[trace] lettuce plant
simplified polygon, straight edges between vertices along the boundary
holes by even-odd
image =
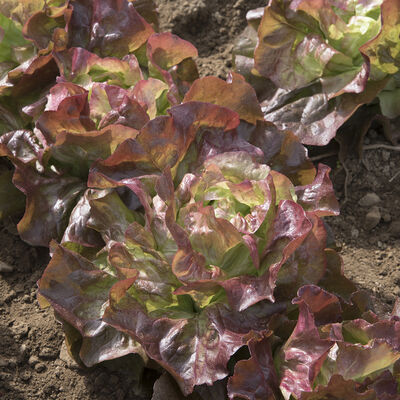
[[[42,306],[52,306],[65,331],[67,348],[79,363],[86,366],[132,354],[156,362],[173,376],[186,396],[196,389],[200,398],[216,398],[221,388],[232,399],[394,399],[398,397],[399,357],[399,314],[396,310],[389,320],[380,320],[370,309],[368,296],[344,276],[341,259],[332,248],[324,217],[339,214],[327,166],[313,166],[301,141],[309,143],[296,127],[280,116],[275,125],[264,118],[268,106],[284,109],[303,99],[309,108],[321,100],[329,110],[321,120],[327,126],[326,141],[338,122],[342,123],[369,96],[374,97],[394,72],[397,47],[391,48],[392,61],[382,55],[396,29],[396,18],[389,18],[393,1],[339,4],[300,2],[271,2],[264,12],[253,12],[254,26],[248,29],[247,53],[237,57],[237,65],[248,78],[254,66],[264,75],[251,78],[264,102],[260,105],[255,91],[240,73],[230,73],[226,81],[213,77],[199,79],[193,59],[198,52],[191,44],[170,33],[158,33],[154,1],[53,0],[27,20],[22,31],[38,52],[21,65],[10,64],[4,69],[2,101],[25,89],[17,113],[28,116],[0,137],[0,155],[8,157],[15,167],[13,182],[27,197],[25,214],[18,226],[21,237],[33,245],[50,246],[52,258],[39,282],[39,300]],[[5,34],[0,51],[6,63],[17,55],[16,50]],[[260,36],[254,65],[249,57],[258,19]],[[321,125],[314,121],[307,127],[315,139]],[[197,388],[203,384],[211,387],[203,397]],[[268,61],[280,68],[264,68]],[[336,114],[331,126],[326,121]],[[295,131],[280,129],[288,125]]]
[[[237,70],[246,74],[257,86],[263,100],[263,111],[267,120],[274,122],[281,128],[293,130],[303,143],[314,145],[326,145],[335,135],[338,128],[362,105],[370,102],[387,86],[381,97],[381,111],[390,117],[397,116],[396,111],[390,104],[391,92],[395,98],[397,92],[389,89],[394,85],[388,81],[398,74],[399,49],[396,38],[399,32],[398,3],[392,0],[378,1],[344,1],[339,4],[332,1],[299,1],[273,0],[264,10],[258,9],[248,14],[249,26],[237,44],[235,51],[235,62]]]
[[[284,314],[289,300],[303,284],[323,282],[331,256],[326,252],[327,236],[321,217],[339,213],[328,175],[329,169],[321,165],[317,173],[307,162],[305,150],[291,132],[278,131],[273,125],[262,121],[254,92],[238,75],[233,75],[228,82],[207,78],[195,82],[183,104],[170,108],[168,116],[160,116],[146,123],[136,137],[121,143],[111,156],[94,164],[89,175],[85,207],[81,207],[79,214],[71,213],[70,226],[80,225],[81,239],[95,233],[104,244],[90,247],[72,237],[65,237],[61,245],[53,244],[53,257],[39,283],[39,294],[50,303],[67,326],[73,325],[79,337],[79,350],[74,352],[85,365],[136,351],[156,361],[174,376],[186,395],[197,385],[209,384],[228,376],[227,364],[232,355],[255,335],[265,331],[271,319]],[[221,88],[212,95],[203,89],[211,82]],[[242,96],[226,96],[228,88]],[[240,108],[242,97],[252,100]],[[309,167],[298,174],[300,165]],[[229,101],[231,109],[221,105]],[[282,171],[293,177],[294,184]]]
[[[89,14],[108,4],[64,3],[54,4],[30,17],[24,27],[24,32],[35,44],[40,54],[28,60],[26,66],[20,66],[5,75],[7,92],[3,92],[5,102],[9,96],[23,95],[19,90],[36,92],[35,102],[16,108],[16,115],[24,115],[24,123],[14,125],[0,139],[0,155],[8,157],[15,165],[14,183],[27,197],[25,214],[19,225],[19,232],[22,238],[31,244],[47,246],[51,239],[61,239],[68,223],[69,215],[85,191],[89,167],[95,160],[107,158],[121,142],[129,138],[134,138],[146,122],[157,115],[165,113],[166,108],[181,101],[191,82],[199,76],[192,57],[197,56],[197,50],[189,43],[169,33],[154,34],[153,28],[136,12],[131,3],[125,2],[109,4],[109,12],[117,19],[122,12],[129,10],[125,21],[118,22],[124,26],[107,25],[107,16],[100,13],[92,22],[104,33],[111,29],[120,29],[125,32],[124,37],[111,44],[103,40],[93,46],[93,38],[82,39],[78,22],[84,10]],[[19,70],[19,80],[13,85],[8,83],[11,78]],[[143,11],[149,11],[146,2],[141,4]],[[50,75],[45,70],[48,65],[52,66]],[[105,36],[116,37],[112,31]],[[30,128],[33,118],[34,130],[24,129]],[[128,51],[137,51],[137,57]],[[104,58],[97,54],[108,54]],[[86,47],[72,47],[79,44]],[[5,198],[4,202],[9,203],[10,199]],[[32,92],[28,98],[32,101]],[[129,29],[129,36],[124,30]],[[115,56],[123,55],[122,59]]]
[[[384,321],[378,319],[374,313],[364,311],[362,318],[346,320],[349,316],[346,306],[338,297],[314,285],[306,285],[301,288],[292,303],[297,305],[299,313],[294,330],[289,335],[283,327],[288,321],[283,319],[279,328],[251,340],[249,346],[251,357],[247,360],[240,361],[236,364],[234,375],[229,378],[228,386],[229,398],[258,399],[264,398],[273,399],[283,398],[287,400],[292,398],[304,400],[331,399],[349,400],[354,399],[398,399],[399,333],[400,325],[396,316]],[[277,341],[276,332],[279,332],[281,342]]]

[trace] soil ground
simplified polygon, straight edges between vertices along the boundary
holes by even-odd
[[[150,398],[148,388],[139,385],[136,378],[128,373],[127,368],[114,370],[112,364],[105,364],[89,369],[81,369],[68,358],[62,346],[63,336],[61,326],[57,323],[50,309],[40,310],[36,300],[36,282],[40,277],[48,261],[47,249],[33,248],[22,242],[16,234],[15,221],[6,221],[0,228],[0,260],[12,267],[14,271],[0,275],[0,400],[56,399],[61,400],[133,400]],[[327,219],[336,237],[337,246],[341,249],[346,275],[355,280],[360,286],[375,296],[374,304],[377,313],[383,316],[390,313],[396,297],[400,295],[400,182],[400,153],[384,149],[365,151],[363,164],[356,158],[349,158],[345,163],[351,175],[348,187],[348,202],[343,206],[340,217]],[[226,2],[215,0],[159,0],[161,30],[170,30],[195,44],[199,50],[198,64],[202,75],[212,74],[224,77],[231,66],[230,55],[234,38],[245,26],[245,10],[265,5],[261,0]],[[367,193],[374,193],[381,199],[376,203],[381,218],[374,228],[367,229],[372,217],[365,217],[372,208],[360,206],[359,202]],[[334,166],[332,177],[338,198],[344,201],[344,169],[333,159],[322,160]],[[376,130],[371,130],[365,138],[366,144],[384,143],[384,138]],[[142,381],[151,385],[155,378],[155,374],[145,370]],[[128,358],[125,362],[136,363],[135,359]]]

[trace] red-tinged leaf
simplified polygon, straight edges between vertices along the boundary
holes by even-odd
[[[236,310],[241,311],[245,310],[249,307],[263,300],[267,299],[273,302],[274,298],[273,290],[270,283],[269,274],[265,273],[259,277],[249,276],[244,275],[221,281],[221,286],[225,289],[228,300],[231,307]]]
[[[0,85],[0,92],[9,92],[14,98],[23,97],[31,98],[34,94],[36,96],[53,84],[59,72],[56,64],[51,54],[47,55],[37,55],[22,64],[8,73],[8,78],[5,86]]]
[[[81,245],[86,247],[99,249],[103,247],[104,243],[98,233],[88,227],[88,222],[91,216],[91,212],[90,199],[92,199],[96,196],[101,196],[101,194],[91,189],[87,189],[71,212],[68,224],[62,238],[61,243],[65,243],[67,242]]]
[[[238,113],[240,118],[254,125],[259,120],[263,121],[263,116],[260,105],[253,88],[247,83],[241,79],[235,74],[231,82],[226,82],[216,77],[205,77],[195,81],[186,95],[183,102],[192,101],[199,101],[216,104],[230,109]]]
[[[265,120],[275,123],[277,127],[284,130],[289,129],[298,137],[301,143],[311,145],[316,145],[320,146],[328,144],[336,134],[337,129],[347,121],[361,105],[370,103],[387,84],[387,79],[377,81],[368,81],[365,90],[361,93],[345,93],[338,97],[329,100],[325,94],[321,93],[309,93],[306,87],[303,93],[290,93],[287,97],[283,96],[279,103],[281,104],[269,104],[269,99],[261,105],[265,107]],[[294,96],[291,100],[290,96]]]
[[[145,359],[147,358],[142,348],[132,337],[109,326],[105,325],[94,337],[83,337],[79,353],[79,357],[87,367],[91,367],[104,361],[118,359],[129,354],[137,354]]]
[[[24,26],[23,30],[24,36],[33,41],[36,47],[40,49],[47,49],[52,41],[54,31],[58,28],[64,28],[70,16],[71,12],[68,8],[69,2],[67,1],[58,1],[55,5],[43,7],[43,10],[37,12],[30,17]]]
[[[146,111],[150,119],[155,118],[158,114],[157,104],[157,100],[161,97],[164,92],[168,90],[168,85],[160,80],[152,78],[147,78],[149,79],[139,81],[132,90],[133,96]]]
[[[307,306],[309,310],[313,315],[314,319],[317,326],[330,323],[336,323],[340,319],[342,311],[339,300],[336,296],[314,285],[307,285],[301,287],[298,291],[296,298],[292,300],[292,304],[299,304],[303,301]]]
[[[191,82],[198,78],[197,65],[193,62],[192,57],[198,57],[197,49],[190,43],[169,32],[154,34],[149,38],[147,45],[147,57],[149,61],[149,71],[151,76],[159,77],[167,83],[169,87],[168,98],[171,104],[179,104],[181,99],[190,86]]]
[[[117,358],[130,353],[141,352],[140,346],[127,335],[108,326],[102,321],[103,310],[108,301],[108,292],[112,285],[116,282],[116,278],[101,270],[88,260],[54,243],[55,251],[51,261],[39,282],[39,293],[47,299],[59,315],[78,330],[83,337],[83,341],[79,355],[82,361],[89,367],[102,361]]]
[[[374,379],[368,378],[363,382],[363,388],[367,389],[372,390],[376,393],[378,400],[396,400],[399,396],[398,391],[398,387],[399,383],[397,381],[395,376],[390,371],[386,370],[381,373],[378,377]]]
[[[151,62],[162,70],[167,71],[173,66],[177,65],[185,59],[198,56],[197,49],[189,42],[180,38],[177,36],[169,32],[152,34],[147,41],[147,56],[150,61]]]
[[[252,305],[262,300],[267,299],[274,302],[274,290],[276,286],[279,272],[282,266],[296,250],[306,238],[312,228],[312,224],[300,206],[289,200],[283,200],[279,206],[270,229],[261,235],[267,235],[266,244],[262,254],[258,276],[243,275],[224,280],[221,283],[225,290],[231,307],[238,310],[243,310]],[[266,229],[262,227],[259,229]]]
[[[204,256],[207,265],[214,265],[218,266],[222,265],[225,254],[236,246],[242,243],[242,237],[238,230],[228,221],[222,218],[216,217],[212,206],[204,207],[197,203],[193,203],[181,209],[178,223],[182,226],[184,226],[194,250]],[[229,264],[229,268],[234,267]]]
[[[194,385],[209,384],[228,375],[226,365],[230,357],[243,343],[244,336],[252,330],[261,329],[267,318],[264,313],[264,323],[256,314],[256,310],[248,311],[248,313],[239,313],[231,311],[225,306],[221,304],[212,305],[186,319],[152,318],[129,293],[129,282],[123,281],[115,285],[111,291],[110,298],[110,305],[106,310],[104,320],[111,325],[130,334],[141,343],[149,356],[157,361],[175,377],[185,395],[189,394],[193,389]]]
[[[127,55],[121,60],[115,57],[106,57],[102,58],[95,54],[83,48],[79,47],[77,48],[71,48],[67,51],[55,53],[54,56],[63,79],[90,87],[91,82],[106,82],[111,85],[116,85],[124,88],[128,88],[134,85],[143,78],[141,70],[137,59],[133,54]]]
[[[374,390],[368,390],[362,393],[359,390],[359,384],[352,380],[348,380],[344,379],[341,375],[333,375],[329,382],[327,386],[320,385],[311,393],[303,393],[299,400],[323,400],[327,399],[334,400],[378,400],[376,394]]]
[[[279,366],[280,384],[280,388],[285,399],[288,400],[292,395],[299,399],[303,392],[312,392],[313,388],[313,384],[328,353],[334,343],[329,340],[321,339],[315,324],[313,316],[305,302],[301,301],[299,304],[299,317],[295,329],[280,351],[276,361]]]
[[[91,117],[97,124],[99,129],[112,124],[116,125],[118,124],[128,126],[137,129],[141,129],[149,120],[149,118],[142,106],[132,98],[132,93],[129,91],[116,86],[114,86],[102,83],[93,83],[89,104]]]
[[[62,102],[67,98],[75,96],[80,96],[84,97],[89,93],[84,88],[78,85],[72,83],[66,82],[62,82],[64,83],[59,83],[55,85],[51,88],[47,97],[47,101],[45,111],[57,111]]]
[[[8,0],[0,3],[0,12],[7,17],[19,22],[22,26],[27,20],[34,12],[39,11],[43,8],[44,4],[44,0],[27,0],[22,3],[16,0]]]
[[[136,50],[143,45],[154,31],[151,26],[145,21],[135,9],[132,3],[125,0],[96,0],[92,1],[82,0],[78,0],[73,3],[73,11],[71,19],[68,25],[69,41],[69,47],[83,47],[98,54],[102,57],[110,56],[121,57]]]
[[[202,134],[204,130],[216,128],[221,133],[232,129],[239,123],[237,114],[227,109],[210,104],[197,102],[189,102],[169,109],[170,116],[161,116],[152,120],[143,127],[135,140],[129,140],[119,146],[117,150],[107,159],[99,164],[104,172],[108,167],[112,172],[119,169],[130,170],[135,169],[150,172],[162,171],[167,167],[174,168],[183,159],[196,136]]]
[[[339,205],[335,195],[333,187],[329,177],[330,168],[322,164],[319,164],[317,176],[311,184],[303,186],[299,186],[295,188],[296,195],[298,196],[298,201],[306,211],[311,212],[320,217],[326,216],[339,215]]]
[[[250,138],[249,142],[260,148],[264,152],[263,162],[267,163],[273,170],[278,171],[290,178],[294,185],[306,185],[312,182],[315,177],[315,167],[308,157],[307,150],[301,143],[297,137],[290,131],[283,131],[277,128],[274,124],[267,122],[262,123],[258,122],[256,128],[251,128]],[[246,126],[241,124],[238,131],[243,131],[243,136],[245,133]]]
[[[38,120],[36,126],[41,132],[49,144],[54,143],[57,139],[58,135],[65,132],[72,133],[81,133],[95,129],[94,123],[89,117],[89,105],[87,99],[88,94],[86,93],[79,94],[67,97],[60,102],[56,111],[45,111]]]
[[[291,200],[282,200],[279,204],[273,223],[269,230],[265,233],[266,237],[266,244],[262,251],[261,267],[264,271],[269,268],[270,275],[270,279],[275,282],[279,268],[300,245],[305,240],[306,236],[311,230],[313,225],[302,208],[298,204]]]
[[[119,196],[115,191],[110,191],[112,192],[92,196],[92,197],[88,199],[90,207],[91,208],[88,221],[87,226],[95,230],[101,234],[105,243],[111,243],[115,241],[123,242],[125,237],[125,233],[129,225],[136,220],[136,216],[135,212],[130,210],[123,202]]]
[[[79,147],[85,151],[82,158],[84,158],[88,164],[85,172],[88,171],[90,164],[97,159],[105,159],[111,155],[115,151],[119,144],[128,139],[135,138],[138,134],[138,130],[122,125],[109,125],[98,131],[74,132],[60,131],[52,148],[53,155],[55,158],[60,157],[61,152],[65,153],[61,160],[66,163],[70,157],[73,159],[70,160],[72,164],[75,156],[78,163],[78,157],[73,153],[72,148],[75,147]]]
[[[248,345],[251,356],[249,360],[242,360],[237,363],[235,367],[235,371],[233,376],[229,378],[228,385],[228,393],[230,399],[234,399],[241,398],[249,400],[274,400],[278,399],[279,384],[273,360],[269,335],[263,337],[254,339],[250,341]]]
[[[43,151],[43,147],[35,134],[27,130],[17,130],[5,134],[0,137],[0,156],[7,156],[15,165],[26,164],[34,164],[37,159],[41,157]]]
[[[395,350],[400,352],[400,322],[395,320],[384,320],[373,323],[369,323],[361,319],[354,320],[343,323],[343,334],[348,341],[366,344],[371,340],[375,339],[384,340]]]
[[[338,348],[334,366],[333,373],[339,373],[346,379],[353,379],[358,380],[372,375],[378,371],[390,368],[396,361],[400,359],[400,352],[395,350],[394,348],[383,339],[375,339],[366,345],[353,344],[344,342],[337,342]]]
[[[40,174],[32,168],[20,166],[16,169],[13,179],[13,184],[27,196],[25,213],[18,225],[18,230],[21,238],[32,245],[47,247],[52,239],[61,240],[68,222],[68,215],[72,210],[85,188],[84,183],[79,179],[74,177],[58,176],[54,174],[48,176]]]
[[[298,289],[304,285],[317,284],[324,276],[326,272],[327,260],[325,251],[326,245],[326,231],[322,220],[314,215],[307,213],[308,217],[313,225],[312,229],[302,243],[283,265],[278,274],[277,281],[277,297],[289,299],[294,297]]]
[[[136,10],[146,21],[152,25],[156,32],[157,31],[158,31],[159,24],[158,20],[158,16],[159,12],[158,11],[157,4],[152,0],[128,0],[131,1],[134,6]]]

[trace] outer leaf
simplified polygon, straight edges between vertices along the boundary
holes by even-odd
[[[327,96],[315,89],[311,88],[310,92],[305,88],[296,92],[289,94],[288,99],[283,96],[277,101],[282,104],[275,104],[267,100],[265,103],[265,116],[266,120],[275,123],[279,129],[289,129],[293,131],[302,143],[312,145],[326,145],[335,135],[338,128],[363,104],[370,103],[385,86],[387,82],[385,79],[380,81],[369,81],[364,91],[358,94],[350,93],[346,93],[336,98],[328,100]],[[289,100],[293,95],[293,101]]]
[[[298,196],[298,202],[303,206],[306,211],[311,211],[320,217],[339,214],[339,205],[335,195],[331,181],[329,179],[330,168],[321,164],[318,167],[318,173],[313,183],[305,186],[299,186],[295,188],[296,195]]]
[[[111,325],[128,332],[142,343],[150,357],[156,360],[177,379],[184,393],[188,394],[193,390],[193,386],[205,383],[209,384],[228,375],[226,364],[230,357],[242,344],[243,336],[252,329],[259,329],[262,325],[261,320],[257,320],[254,310],[243,313],[232,312],[226,306],[219,304],[207,307],[203,312],[194,315],[188,319],[150,318],[129,293],[129,286],[133,283],[130,281],[121,281],[112,288],[110,300],[110,307],[106,310],[105,319]]]
[[[138,13],[135,9],[132,3],[125,0],[96,0],[92,2],[84,0],[80,0],[73,3],[74,11],[68,26],[69,40],[69,47],[82,47],[100,55],[102,57],[112,56],[121,57],[136,50],[143,45],[153,32],[152,28]]]
[[[25,36],[34,42],[35,46],[39,49],[50,49],[50,44],[56,36],[55,32],[64,28],[70,17],[71,12],[68,8],[68,1],[62,0],[51,1],[49,5],[45,4],[42,10],[38,11],[31,16],[30,17],[24,26],[23,31]]]
[[[68,216],[72,209],[75,205],[79,196],[83,193],[85,186],[80,179],[73,177],[64,177],[54,174],[49,176],[41,175],[29,167],[18,167],[15,172],[13,182],[17,188],[21,190],[27,197],[25,213],[18,225],[18,230],[21,238],[32,245],[41,246],[48,246],[50,241],[55,238],[61,239],[68,222]]]
[[[288,400],[292,394],[299,399],[302,392],[311,392],[313,383],[319,372],[319,370],[334,343],[329,340],[321,339],[314,322],[314,319],[307,306],[304,302],[299,302],[299,317],[294,331],[282,348],[278,357],[279,366],[279,373],[281,377],[280,386],[284,398]]]
[[[197,50],[190,42],[186,41],[171,33],[165,32],[166,33],[155,34],[150,37],[147,43],[146,55],[149,61],[149,72],[151,76],[162,78],[170,87],[169,100],[172,104],[178,104],[192,82],[198,78],[197,65],[193,62],[192,57],[197,57]]]
[[[373,67],[387,74],[394,74],[398,72],[399,68],[398,64],[400,59],[400,46],[398,42],[398,38],[400,33],[400,5],[397,1],[389,0],[382,1],[381,12],[382,26],[380,32],[376,37],[365,44],[359,50],[368,57]]]
[[[304,285],[317,284],[326,273],[327,259],[325,251],[327,234],[322,220],[312,215],[308,214],[309,219],[313,225],[312,229],[303,242],[282,266],[278,274],[277,281],[277,297],[289,299],[296,295],[297,290]]]
[[[300,142],[298,138],[290,131],[280,131],[274,124],[267,122],[262,123],[258,122],[256,127],[251,129],[249,142],[260,148],[264,154],[263,161],[269,165],[273,170],[278,171],[285,175],[291,180],[294,185],[306,185],[312,182],[315,177],[315,168],[311,161],[308,159],[307,150]],[[241,124],[238,129],[241,135],[247,137],[247,126]]]
[[[340,375],[333,375],[330,380],[328,386],[318,386],[313,393],[305,393],[301,396],[301,400],[323,400],[328,398],[334,400],[377,400],[376,393],[372,390],[367,390],[366,392],[362,393],[359,392],[357,385],[354,381],[350,380],[346,380]]]
[[[197,57],[197,49],[190,43],[169,32],[164,32],[166,33],[154,34],[149,38],[147,45],[147,56],[150,62],[157,66],[162,70],[167,71],[172,67],[179,64],[186,58]]]
[[[233,376],[229,378],[228,387],[229,398],[234,399],[238,397],[250,400],[273,400],[278,399],[278,378],[275,369],[271,349],[271,341],[266,334],[264,337],[254,339],[248,344],[251,356],[249,360],[242,360],[237,363],[235,367],[235,372]]]
[[[240,75],[234,74],[230,81],[225,82],[219,78],[213,77],[204,77],[194,82],[184,99],[184,102],[191,101],[201,101],[216,104],[220,106],[226,107],[237,112],[240,118],[254,124],[259,120],[263,120],[263,115],[255,93],[249,84],[244,81]]]
[[[106,325],[101,319],[103,310],[107,303],[109,289],[115,283],[116,278],[98,269],[89,261],[75,253],[71,252],[60,246],[56,246],[55,252],[51,261],[39,283],[40,294],[46,298],[63,318],[79,330],[84,339],[79,354],[82,361],[89,367],[99,362],[119,357],[134,352],[141,352],[140,346],[128,336]]]

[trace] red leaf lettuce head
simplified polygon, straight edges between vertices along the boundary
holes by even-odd
[[[63,319],[76,328],[86,341],[97,340],[107,326],[110,331],[102,348],[106,354],[96,354],[97,359],[118,357],[115,335],[129,335],[147,356],[155,360],[172,374],[187,395],[195,385],[209,384],[228,376],[227,364],[231,356],[257,332],[266,334],[271,316],[281,314],[289,303],[287,297],[275,301],[274,292],[279,290],[279,272],[289,265],[304,263],[302,270],[314,284],[320,281],[328,261],[325,251],[326,239],[319,215],[337,215],[337,205],[332,198],[332,188],[327,177],[328,169],[323,166],[302,176],[290,171],[302,185],[295,185],[282,173],[272,170],[268,163],[285,170],[284,161],[292,156],[290,152],[298,152],[299,166],[303,164],[304,148],[292,146],[291,150],[281,148],[287,135],[294,140],[289,132],[280,132],[273,125],[259,121],[256,126],[246,120],[253,112],[257,119],[259,114],[254,105],[237,112],[218,104],[228,101],[226,93],[219,97],[219,93],[207,102],[201,100],[201,96],[169,109],[169,115],[156,117],[145,124],[136,136],[123,141],[110,157],[93,164],[88,179],[89,190],[73,212],[62,244],[56,247],[53,258],[39,283],[40,292]],[[90,247],[81,240],[76,241],[76,231],[99,236],[104,245]],[[252,99],[251,88],[238,77],[235,89]],[[92,358],[81,349],[79,358],[86,363]],[[309,267],[302,261],[315,255],[317,260]],[[307,268],[323,271],[313,276]],[[304,284],[299,273],[295,284]],[[240,105],[229,99],[232,109]],[[76,121],[83,126],[86,119]],[[67,269],[62,265],[74,265]]]
[[[249,26],[234,49],[236,70],[244,73],[255,86],[263,102],[263,111],[267,120],[276,123],[280,128],[293,130],[303,143],[314,145],[325,145],[334,137],[338,128],[363,104],[371,102],[385,86],[388,82],[388,77],[398,73],[399,48],[390,42],[390,37],[394,37],[399,28],[398,5],[394,0],[359,2],[343,1],[339,6],[335,2],[307,0],[298,1],[286,0],[273,0],[263,11],[259,9],[248,14]],[[383,56],[390,51],[390,57]]]

